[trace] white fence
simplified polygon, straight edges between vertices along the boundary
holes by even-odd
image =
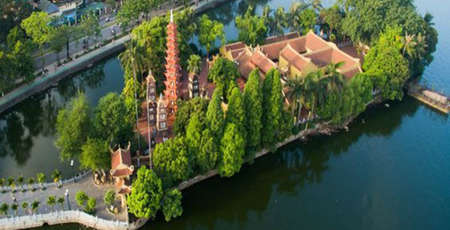
[[[81,211],[75,210],[70,210],[68,211],[60,211],[51,213],[23,216],[18,217],[4,218],[0,219],[0,230],[9,230],[31,228],[39,227],[45,224],[52,225],[70,223],[78,223],[84,225],[88,227],[94,228],[102,230],[123,230],[136,229],[137,226],[136,223],[130,224],[126,222],[118,221],[107,220],[103,219],[93,216]]]
[[[83,172],[77,176],[70,178],[71,179],[62,180],[57,183],[53,182],[40,184],[38,183],[33,184],[29,185],[25,184],[16,184],[15,188],[16,192],[17,190],[21,190],[22,188],[27,189],[39,189],[43,187],[47,188],[59,186],[57,185],[64,185],[74,183],[82,179],[91,173],[89,172],[91,171],[85,171]],[[9,192],[12,190],[11,186],[4,186],[0,187],[0,192]]]

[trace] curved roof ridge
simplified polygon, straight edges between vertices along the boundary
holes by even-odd
[[[311,30],[307,33],[307,37],[308,35],[312,35],[322,40],[330,47],[334,50],[335,50],[341,53],[345,56],[358,63],[359,67],[361,65],[360,63],[360,59],[352,56],[341,50],[335,43],[323,40],[323,38],[322,38],[316,34]],[[323,49],[312,52],[311,53],[322,51],[322,50]]]

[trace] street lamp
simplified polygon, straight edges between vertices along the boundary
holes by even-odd
[[[68,209],[71,210],[69,196],[69,189],[66,189],[65,194],[65,195],[67,202]]]

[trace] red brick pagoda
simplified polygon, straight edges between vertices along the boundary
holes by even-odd
[[[179,52],[178,45],[176,40],[177,34],[177,27],[173,19],[173,13],[171,9],[170,21],[167,27],[167,39],[166,62],[166,70],[165,74],[166,78],[164,95],[167,102],[168,111],[170,116],[175,115],[177,108],[177,100],[179,97],[179,88],[178,84],[181,79],[181,68],[179,62]]]

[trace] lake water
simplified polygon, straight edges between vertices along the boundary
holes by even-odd
[[[448,118],[406,96],[402,102],[394,103],[388,108],[381,106],[371,108],[352,123],[348,132],[341,132],[331,136],[310,137],[307,142],[295,142],[269,155],[255,161],[253,165],[243,167],[240,173],[231,178],[214,178],[197,185],[183,192],[183,216],[167,224],[159,215],[156,221],[146,225],[143,229],[215,229],[220,230],[247,229],[450,229],[450,123]],[[80,89],[84,89],[91,103],[95,104],[100,97],[110,91],[119,91],[123,86],[122,74],[117,59],[111,58],[97,68],[98,74],[84,74],[64,82],[57,88],[22,103],[0,117],[0,125],[4,130],[0,138],[2,146],[7,151],[0,151],[0,176],[23,174],[32,176],[38,171],[50,171],[56,168],[64,169],[68,176],[76,170],[59,163],[57,149],[53,146],[56,111]],[[450,32],[448,24],[450,20],[450,2],[439,0],[417,0],[416,5],[421,13],[432,12],[439,35],[439,42],[433,63],[427,68],[422,81],[433,88],[450,93]],[[230,1],[208,12],[210,16],[224,22],[228,40],[236,39],[237,35],[233,20],[236,15],[246,11],[248,4],[244,1]],[[257,12],[261,12],[262,7],[267,4],[273,7],[288,7],[293,0],[252,0],[258,4]],[[78,229],[79,225],[65,225],[63,229]],[[45,229],[61,229],[59,225]]]

